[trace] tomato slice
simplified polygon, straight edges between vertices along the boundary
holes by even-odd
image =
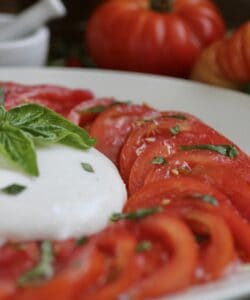
[[[90,286],[89,291],[79,296],[79,299],[93,299],[97,300],[112,299],[116,299],[125,290],[132,285],[134,281],[138,279],[141,274],[141,269],[135,259],[135,253],[136,239],[124,226],[122,221],[120,224],[115,224],[97,235],[93,242],[97,250],[104,255],[105,259],[106,267],[99,281],[93,282],[93,286]]]
[[[216,199],[218,206],[216,206],[216,211],[226,222],[231,230],[235,240],[235,242],[242,258],[248,261],[250,260],[250,225],[244,218],[240,216],[237,210],[233,207],[229,198],[223,193],[210,184],[194,177],[183,177],[179,176],[161,180],[146,185],[141,189],[130,197],[127,202],[125,207],[125,211],[132,211],[144,207],[149,207],[168,204],[181,199],[188,201],[192,198],[195,202],[198,198],[202,200],[204,196]],[[215,207],[209,206],[207,209],[214,211]]]
[[[78,105],[71,110],[68,117],[73,123],[82,127],[86,129],[90,129],[91,126],[96,117],[114,103],[115,103],[115,99],[111,98],[102,98],[98,99],[91,99],[83,102]]]
[[[199,237],[204,237],[205,241],[200,243],[200,263],[196,271],[196,281],[201,282],[208,281],[216,279],[223,275],[226,269],[235,262],[236,256],[233,239],[230,230],[222,218],[217,215],[215,211],[208,212],[206,205],[202,203],[198,203],[198,208],[193,201],[180,201],[176,200],[166,208],[167,212],[174,213],[178,216],[182,217],[192,230]]]
[[[90,135],[96,138],[97,140],[96,148],[104,154],[115,163],[117,163],[118,156],[121,148],[125,141],[125,140],[131,129],[132,123],[136,120],[142,118],[150,118],[155,116],[159,114],[158,112],[145,105],[136,105],[125,104],[121,105],[115,105],[114,107],[110,108],[97,117],[92,126],[91,125]]]
[[[200,139],[204,141],[208,141],[212,143],[226,143],[227,139],[222,136],[212,129],[195,118],[187,119],[178,119],[167,116],[164,116],[153,120],[142,123],[141,126],[137,126],[129,135],[122,149],[120,156],[120,172],[125,182],[128,183],[130,172],[133,165],[138,156],[140,156],[147,148],[150,144],[163,139],[173,143],[177,139],[181,138],[184,134],[183,141],[190,141],[197,139],[196,136],[199,135]]]
[[[192,234],[185,224],[178,219],[169,216],[157,214],[146,218],[136,224],[136,230],[145,236],[154,243],[154,241],[159,241],[165,249],[165,252],[168,257],[167,262],[163,263],[153,272],[135,282],[131,289],[130,289],[124,293],[129,299],[147,299],[155,297],[182,289],[190,285],[193,280],[195,269],[197,265],[198,250]],[[147,264],[147,260],[143,263]]]
[[[192,176],[203,179],[216,187],[228,196],[234,206],[238,209],[242,216],[243,216],[250,220],[250,207],[249,203],[250,195],[250,177],[249,166],[242,165],[241,162],[207,150],[193,150],[191,151],[181,151],[174,155],[169,159],[167,164],[147,175],[145,180],[145,184],[165,178],[183,176]]]
[[[63,87],[51,85],[25,85],[9,82],[0,82],[0,87],[4,88],[5,100],[5,106],[7,110],[15,106],[26,103],[31,102],[40,104],[46,106],[67,117],[72,108],[80,103],[93,98],[93,95],[90,91],[81,89],[71,89]]]

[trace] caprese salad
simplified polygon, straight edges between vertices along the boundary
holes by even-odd
[[[92,93],[86,90],[76,90],[50,85],[30,86],[8,82],[0,82],[0,300],[104,300],[129,299],[133,300],[154,299],[226,276],[250,260],[250,158],[239,147],[197,118],[187,113],[172,111],[159,111],[145,104],[139,105],[120,102],[112,98],[96,99]]]

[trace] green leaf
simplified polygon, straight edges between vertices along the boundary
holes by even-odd
[[[79,127],[73,124],[64,118],[60,115],[45,107],[30,103],[16,107],[12,109],[8,112],[8,119],[11,125],[16,126],[27,134],[32,137],[35,142],[40,143],[48,144],[60,142],[69,146],[76,147],[82,149],[87,149],[95,145],[95,139],[91,138],[86,131]]]
[[[197,193],[192,196],[198,199],[200,199],[205,202],[214,206],[219,206],[219,203],[217,199],[210,195],[206,194],[205,195],[198,193]]]
[[[166,159],[164,157],[160,156],[156,156],[152,159],[151,163],[154,164],[158,165],[162,165],[166,164]]]
[[[135,211],[127,213],[115,213],[111,216],[110,220],[114,222],[116,222],[120,220],[135,220],[135,221],[143,218],[153,214],[162,212],[164,210],[160,207],[155,207],[151,208],[147,208],[139,209]]]
[[[181,114],[175,114],[167,116],[168,118],[172,118],[180,120],[187,120],[187,117]]]
[[[175,126],[169,129],[172,135],[177,135],[180,131],[180,126],[178,125]]]
[[[148,251],[152,249],[152,243],[150,241],[146,240],[144,240],[137,244],[136,248],[136,252],[141,252]]]
[[[0,87],[0,105],[4,105],[5,101],[5,95],[4,88]]]
[[[26,189],[26,186],[25,186],[18,184],[12,184],[10,185],[0,189],[0,191],[6,194],[11,195],[16,195],[20,193]]]
[[[15,165],[22,170],[33,176],[38,176],[39,172],[38,171],[37,162],[34,144],[31,139],[30,139],[19,129],[9,125],[10,124],[6,123],[1,126],[0,135],[0,154],[6,159]]]
[[[205,144],[201,144],[199,145],[184,145],[180,146],[180,149],[184,151],[195,150],[208,150],[216,152],[222,155],[227,156],[231,158],[237,157],[239,153],[237,149],[234,145],[215,145]]]
[[[40,281],[49,279],[53,276],[54,272],[53,263],[54,257],[53,252],[53,248],[51,242],[47,241],[43,241],[45,242],[42,242],[41,247],[40,262],[32,269],[23,274],[18,280],[18,284],[20,287],[24,287],[29,284],[35,283],[39,283]]]
[[[109,106],[101,105],[96,105],[96,106],[80,110],[78,111],[81,113],[100,113],[105,111]]]
[[[91,165],[88,163],[82,162],[81,165],[84,170],[91,173],[94,173],[94,169],[93,169],[92,165]]]
[[[85,245],[88,241],[88,237],[84,236],[85,237],[82,237],[76,240],[76,245],[80,246]]]

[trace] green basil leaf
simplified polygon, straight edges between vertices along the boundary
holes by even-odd
[[[8,112],[8,119],[11,125],[16,126],[29,135],[36,141],[43,143],[52,143],[61,142],[66,145],[83,149],[87,149],[95,145],[95,139],[91,138],[86,131],[79,127],[73,124],[64,118],[60,115],[45,107],[30,103],[16,107],[12,109]]]
[[[109,106],[101,105],[98,105],[84,109],[83,109],[78,112],[83,113],[100,113],[105,111]]]
[[[0,105],[4,105],[5,99],[5,95],[4,88],[0,87]]]
[[[172,135],[177,135],[180,131],[180,126],[178,125],[175,126],[169,129]]]
[[[26,189],[26,186],[25,186],[18,184],[14,183],[16,184],[12,184],[0,189],[0,191],[6,194],[11,195],[16,195],[20,193]]]
[[[94,170],[91,164],[83,162],[82,161],[81,165],[84,170],[91,173],[94,173]]]
[[[151,163],[157,165],[163,165],[167,163],[165,162],[167,162],[165,158],[161,156],[156,156],[152,159]]]
[[[152,249],[152,243],[150,241],[146,240],[144,240],[137,244],[136,248],[136,252],[143,252],[148,251]]]
[[[53,261],[54,260],[53,249],[51,242],[47,241],[44,241],[41,245],[41,249],[40,262],[32,269],[23,274],[18,280],[18,284],[20,287],[24,287],[27,285],[31,283],[37,283],[41,281],[42,280],[50,279],[53,275],[54,274]]]
[[[213,151],[225,156],[232,158],[233,158],[239,155],[237,148],[233,145],[216,145],[204,144],[201,144],[197,145],[184,145],[180,146],[180,149],[184,151],[193,150],[208,150]]]
[[[11,162],[19,168],[24,171],[33,176],[38,176],[39,172],[38,171],[36,155],[35,148],[32,140],[27,137],[20,129],[13,127],[6,123],[1,126],[0,135],[0,153],[3,157]]]
[[[174,115],[169,115],[166,117],[171,118],[172,118],[180,120],[187,120],[187,117],[181,114],[172,114]]]
[[[151,208],[147,208],[139,209],[138,210],[127,213],[115,213],[111,216],[110,220],[114,222],[116,222],[120,220],[133,220],[135,221],[143,218],[156,213],[162,212],[164,210],[160,207],[155,207]]]

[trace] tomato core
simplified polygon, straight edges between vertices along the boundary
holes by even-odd
[[[172,10],[173,4],[173,0],[152,0],[150,1],[151,5],[150,5],[152,10],[159,12],[171,12]]]

